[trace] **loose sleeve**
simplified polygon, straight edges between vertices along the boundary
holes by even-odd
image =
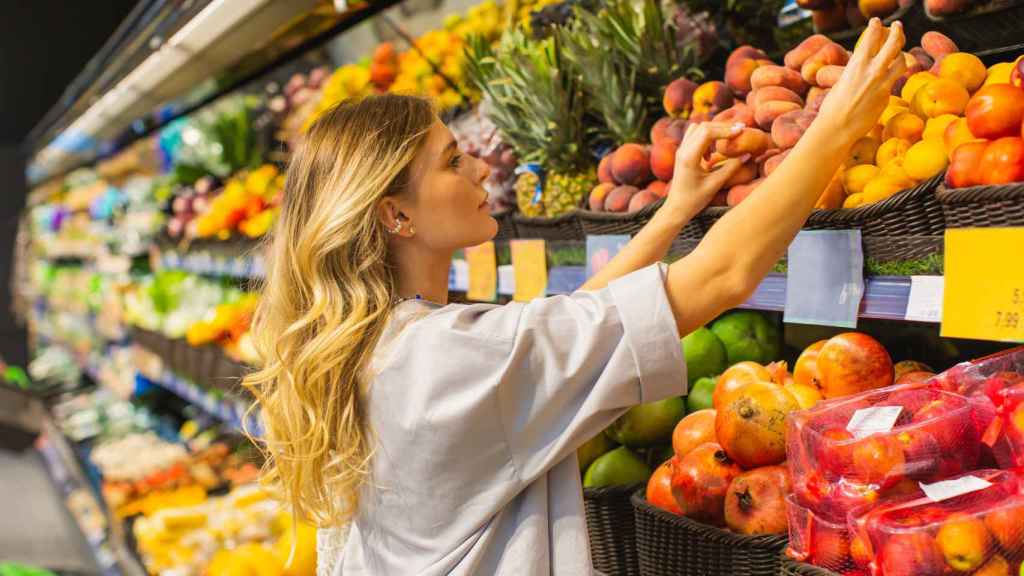
[[[509,345],[508,357],[497,391],[501,420],[516,467],[523,480],[531,481],[574,452],[582,443],[599,433],[632,406],[686,394],[686,369],[676,324],[665,293],[663,265],[653,265],[616,280],[603,290],[539,299],[501,313],[519,314]]]

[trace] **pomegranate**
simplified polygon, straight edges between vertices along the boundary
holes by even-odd
[[[780,463],[786,458],[785,431],[786,415],[799,409],[799,404],[792,394],[779,385],[769,382],[752,382],[735,390],[729,398],[729,402],[718,410],[715,427],[717,438],[728,455],[741,466],[748,469]]]
[[[726,494],[733,479],[742,473],[741,468],[731,460],[719,444],[708,442],[695,448],[683,458],[673,462],[672,493],[683,514],[697,521],[718,526],[724,525],[724,503]]]
[[[673,496],[672,489],[672,474],[675,463],[678,459],[674,457],[659,466],[652,475],[648,481],[646,489],[646,500],[651,504],[659,508],[674,514],[682,514],[682,511]]]
[[[863,333],[849,332],[840,334],[828,340],[819,353],[817,363],[822,385],[822,394],[826,399],[850,395],[858,392],[892,385],[894,378],[893,364],[887,351],[877,340]]]
[[[704,409],[690,414],[680,420],[673,431],[672,440],[673,449],[676,456],[682,458],[694,448],[704,443],[716,441],[715,428],[715,421],[716,411],[712,409]]]
[[[791,491],[790,477],[786,466],[775,465],[758,468],[739,475],[732,482],[726,495],[724,511],[726,525],[735,532],[746,535],[784,533],[788,527],[785,499]]]

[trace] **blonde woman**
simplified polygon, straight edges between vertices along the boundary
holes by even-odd
[[[658,264],[682,226],[703,207],[739,164],[706,173],[699,162],[713,140],[737,135],[738,127],[706,123],[689,132],[678,153],[675,178],[665,205],[617,257],[574,294],[501,305],[448,305],[448,273],[453,251],[489,240],[497,232],[481,184],[489,173],[484,162],[460,154],[453,137],[424,100],[384,95],[341,105],[323,115],[312,127],[288,170],[284,207],[272,240],[269,269],[253,332],[265,364],[245,382],[257,397],[266,428],[267,480],[278,486],[298,515],[322,526],[349,526],[340,550],[321,552],[322,571],[335,575],[588,575],[592,574],[575,449],[634,405],[685,393],[685,369],[678,338],[746,299],[785,250],[853,144],[875,124],[903,67],[901,25],[887,33],[875,19],[818,117],[785,162],[744,202],[718,221],[693,253],[668,266]]]

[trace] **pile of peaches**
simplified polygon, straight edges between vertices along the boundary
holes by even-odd
[[[864,334],[850,332],[814,344],[801,355],[791,375],[783,362],[765,366],[748,361],[735,364],[717,378],[712,399],[713,408],[693,412],[678,423],[673,433],[673,457],[659,467],[649,480],[646,493],[648,502],[664,510],[745,535],[783,533],[787,531],[786,501],[793,490],[791,470],[787,466],[786,415],[812,409],[824,398],[832,398],[863,390],[891,385],[897,373],[886,350],[878,341]],[[931,377],[930,371],[909,376],[922,365],[901,363],[899,367],[903,381]]]
[[[899,8],[910,4],[915,0],[795,0],[798,6],[812,11],[812,20],[815,31],[821,33],[833,33],[851,28],[855,29],[865,26],[870,18],[875,17],[884,18],[891,15]]]

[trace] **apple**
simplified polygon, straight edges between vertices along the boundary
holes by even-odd
[[[866,484],[876,485],[884,489],[894,485],[902,479],[905,460],[905,456],[899,443],[894,437],[875,435],[861,440],[854,445],[852,453],[852,470],[857,480]]]
[[[958,572],[969,572],[981,566],[985,561],[991,542],[991,538],[984,522],[980,519],[964,513],[956,513],[951,515],[939,530],[936,536],[936,541],[948,565]]]
[[[888,576],[943,576],[946,571],[946,567],[943,555],[936,541],[928,533],[916,532],[896,533],[888,535],[882,548],[882,556],[881,563],[882,573]]]

